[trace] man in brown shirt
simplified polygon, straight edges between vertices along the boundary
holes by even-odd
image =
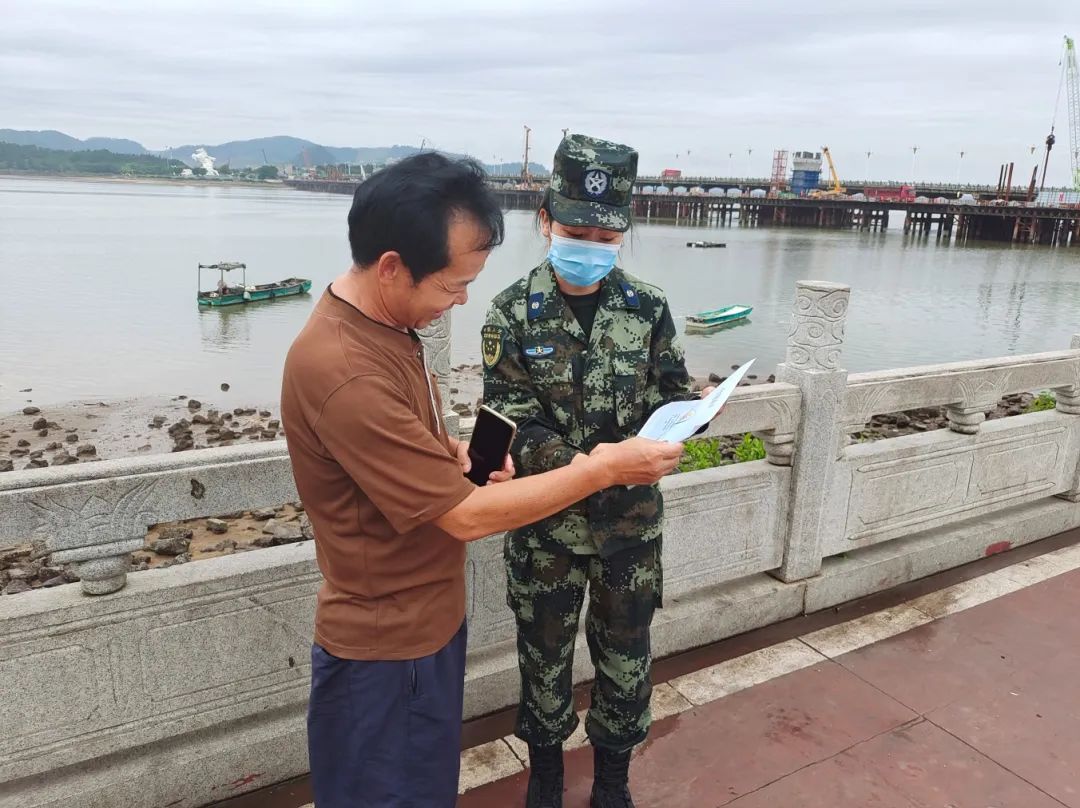
[[[478,165],[427,153],[400,161],[359,186],[348,219],[353,266],[330,285],[288,353],[283,377],[282,410],[296,483],[315,530],[317,559],[324,578],[317,604],[308,728],[313,787],[318,808],[365,806],[451,807],[456,799],[465,659],[464,542],[532,523],[611,485],[650,484],[675,467],[682,447],[638,438],[601,446],[571,465],[516,481],[510,461],[480,489],[463,477],[469,465],[466,445],[446,434],[438,392],[416,332],[467,298],[467,288],[503,237],[503,217]]]

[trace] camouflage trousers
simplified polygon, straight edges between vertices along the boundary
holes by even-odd
[[[656,608],[662,605],[661,539],[657,539],[621,551],[608,558],[573,553],[557,546],[543,549],[532,548],[508,535],[504,553],[508,582],[508,602],[516,617],[518,655],[522,694],[516,724],[516,735],[528,743],[545,746],[562,744],[579,724],[573,708],[572,675],[574,649],[580,612],[588,588],[589,599],[586,617],[586,636],[595,675],[585,727],[592,745],[616,751],[628,750],[645,739],[650,725],[651,669],[650,625]]]

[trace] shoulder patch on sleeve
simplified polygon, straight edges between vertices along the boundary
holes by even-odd
[[[481,344],[483,364],[486,369],[491,369],[495,367],[503,356],[503,342],[507,332],[504,327],[494,324],[485,324],[481,330]]]

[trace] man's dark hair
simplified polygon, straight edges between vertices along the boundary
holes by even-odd
[[[453,160],[434,152],[425,152],[404,159],[376,173],[357,187],[348,219],[349,241],[353,260],[358,267],[371,266],[386,252],[397,252],[410,271],[414,285],[431,274],[445,268],[449,262],[448,237],[449,223],[455,215],[471,216],[486,233],[486,241],[476,245],[476,249],[491,249],[502,243],[504,236],[503,216],[496,198],[487,186],[485,171],[476,161],[468,158]]]

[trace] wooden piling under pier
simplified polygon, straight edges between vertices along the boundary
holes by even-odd
[[[949,210],[931,210],[915,208],[908,210],[905,214],[903,233],[927,238],[934,231],[935,225],[938,240],[951,238],[955,221],[955,215]]]

